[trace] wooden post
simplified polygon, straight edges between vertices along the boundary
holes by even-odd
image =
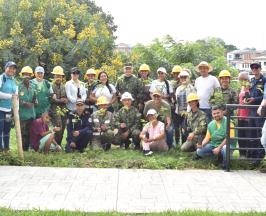
[[[12,98],[12,104],[13,108],[14,118],[16,133],[17,146],[19,157],[23,160],[24,158],[22,146],[22,140],[21,131],[19,115],[18,104],[18,96],[14,95]]]

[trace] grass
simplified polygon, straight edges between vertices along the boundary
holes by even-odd
[[[152,216],[150,215],[159,216],[265,216],[266,214],[266,213],[246,212],[248,213],[221,213],[210,211],[193,211],[171,212],[154,213],[138,214],[121,213],[115,212],[109,212],[103,213],[105,212],[89,213],[79,212],[57,211],[48,211],[32,210],[22,211],[6,209],[0,208],[1,216],[102,216],[106,215],[111,216],[128,216],[139,215],[143,215]]]
[[[20,160],[17,154],[16,139],[14,130],[11,131],[11,151],[8,153],[1,153],[0,160],[0,165],[34,166],[53,167],[82,167],[105,168],[132,168],[155,169],[195,169],[193,168],[202,169],[218,169],[217,165],[215,161],[205,159],[205,160],[192,161],[191,159],[194,153],[183,153],[176,149],[171,149],[170,151],[163,153],[154,153],[154,155],[150,157],[144,157],[141,151],[125,150],[113,146],[110,151],[106,152],[100,149],[94,150],[87,148],[84,153],[73,153],[67,154],[63,152],[59,153],[52,153],[45,155],[41,153],[37,153],[32,151],[24,152],[24,161]],[[232,169],[250,169],[246,161],[232,161]],[[235,156],[237,156],[239,152],[235,151]]]

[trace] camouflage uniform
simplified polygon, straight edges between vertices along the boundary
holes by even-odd
[[[20,100],[19,107],[19,111],[20,121],[22,140],[23,150],[26,151],[29,149],[30,139],[30,134],[29,134],[32,121],[36,118],[36,115],[34,106],[30,108],[25,106],[25,103],[33,103],[34,105],[36,98],[36,87],[33,83],[29,83],[29,88],[28,88],[21,82],[18,87],[19,97],[19,102]]]
[[[145,80],[141,78],[139,79],[143,84],[143,93],[141,94],[141,98],[140,102],[142,105],[141,109],[140,110],[141,113],[143,114],[145,102],[149,101],[150,100],[151,100],[150,94],[149,90],[152,82],[153,81],[152,79],[148,77],[148,78],[149,79]]]
[[[226,89],[221,89],[223,88],[219,87],[215,89],[209,100],[209,103],[212,105],[217,105],[234,104],[238,104],[238,95],[237,91],[236,91],[230,87]],[[222,95],[222,96],[220,95],[221,93]],[[225,107],[224,108],[225,110]]]
[[[110,149],[112,141],[113,141],[114,135],[113,130],[112,132],[111,126],[113,119],[113,114],[110,112],[109,111],[97,110],[96,112],[92,114],[93,134],[93,139],[92,143],[94,146],[100,144],[104,150],[106,150]],[[98,131],[98,130],[96,129],[101,128],[102,125],[106,125],[106,130],[99,132]]]
[[[140,102],[143,95],[144,90],[144,86],[142,82],[134,75],[127,77],[124,75],[123,75],[118,78],[116,85],[117,92],[122,95],[124,92],[128,92],[132,94],[132,96],[135,100],[134,101],[134,106],[138,105]]]
[[[177,80],[170,80],[170,83],[172,86],[174,94],[176,90],[180,85],[180,81],[179,83]]]
[[[129,138],[133,138],[133,143],[135,147],[139,147],[140,145],[140,140],[139,136],[141,128],[141,123],[140,118],[141,120],[141,115],[136,108],[132,106],[131,108],[127,109],[126,107],[122,107],[116,114],[114,118],[113,128],[118,129],[118,133],[115,136],[114,140],[114,144],[116,144],[122,146],[124,142],[126,148],[129,146],[130,142],[129,143]],[[128,131],[129,133],[128,139],[124,140],[120,135]],[[120,123],[124,123],[126,124],[126,128],[120,128]]]
[[[95,105],[95,103],[91,101],[90,100],[89,98],[94,88],[97,84],[98,82],[97,80],[93,80],[93,82],[92,83],[88,83],[88,81],[85,85],[86,90],[87,88],[87,98],[85,102],[86,107],[87,109],[90,113],[91,115],[93,112],[93,105]]]
[[[188,125],[187,131],[190,133],[194,132],[193,133],[195,134],[192,140],[193,141],[187,141],[182,144],[181,149],[183,151],[195,151],[196,149],[196,145],[197,143],[201,143],[206,133],[207,127],[207,118],[205,112],[202,111],[198,109],[199,110],[193,113],[191,110],[188,114],[187,119],[187,127]]]
[[[55,96],[56,94],[56,99],[52,99],[51,105],[51,109],[52,117],[51,121],[53,125],[61,128],[61,130],[60,131],[55,133],[55,139],[60,146],[62,141],[62,140],[65,128],[66,128],[67,113],[66,112],[66,104],[59,101],[59,100],[63,98],[67,99],[65,88],[65,86],[64,84],[58,85],[55,83],[53,83],[52,86]],[[61,114],[57,113],[57,109],[59,109],[59,107],[62,112]]]

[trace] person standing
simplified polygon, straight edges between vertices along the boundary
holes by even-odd
[[[28,151],[30,146],[30,128],[33,121],[36,117],[35,109],[36,101],[36,90],[35,85],[30,82],[30,79],[34,76],[32,68],[28,66],[24,66],[26,67],[23,67],[20,73],[22,80],[19,84],[18,88],[19,90],[19,111],[20,121],[22,140],[23,151]]]
[[[52,74],[54,75],[54,80],[52,84],[52,88],[54,93],[51,102],[52,124],[55,126],[60,128],[61,130],[56,133],[55,135],[55,139],[57,143],[61,146],[61,144],[66,126],[66,118],[67,110],[66,105],[68,102],[67,96],[66,95],[65,86],[63,82],[63,79],[65,75],[62,67],[60,66],[56,66],[51,73]]]
[[[75,67],[71,69],[71,80],[67,81],[65,85],[65,88],[68,101],[67,106],[67,108],[71,111],[75,111],[76,107],[76,103],[78,99],[84,101],[84,103],[87,98],[87,92],[85,86],[85,84],[79,80],[80,71],[79,70],[77,67]]]
[[[35,68],[35,79],[31,80],[32,83],[36,86],[37,92],[37,103],[35,107],[36,115],[37,119],[38,118],[45,112],[48,112],[50,108],[50,100],[53,94],[53,92],[51,84],[48,80],[44,79],[44,68],[40,66],[39,66]]]
[[[209,101],[210,97],[215,89],[219,87],[221,87],[217,78],[209,74],[213,69],[211,65],[204,61],[202,61],[196,68],[200,75],[195,81],[195,87],[200,100],[199,99],[200,109],[206,113],[209,122],[211,121],[212,117],[211,111],[211,107]]]
[[[14,77],[16,73],[17,66],[15,62],[10,61],[6,63],[5,67],[5,71],[4,73],[0,75],[0,151],[9,151],[10,134],[12,115],[12,96],[18,94],[18,88],[15,81]]]

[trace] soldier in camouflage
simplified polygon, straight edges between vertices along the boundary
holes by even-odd
[[[115,135],[114,144],[117,144],[121,146],[125,145],[125,149],[128,149],[130,143],[129,139],[132,138],[135,149],[140,149],[140,140],[139,136],[141,128],[141,115],[136,108],[132,106],[133,100],[134,100],[132,96],[129,92],[124,92],[121,97],[121,100],[124,106],[117,112],[114,118],[114,122],[113,126]]]
[[[182,69],[179,65],[175,65],[173,68],[171,73],[173,78],[174,79],[170,80],[170,82],[173,88],[173,92],[175,92],[177,88],[180,84],[180,82],[179,75],[182,70]]]
[[[99,143],[101,146],[105,151],[110,149],[111,148],[111,144],[114,138],[114,134],[111,128],[111,124],[113,120],[113,115],[111,112],[107,111],[108,105],[109,103],[107,97],[103,96],[100,96],[97,100],[97,101],[96,105],[100,108],[98,110],[92,114],[93,134],[93,139],[92,144],[94,145]]]
[[[55,139],[56,141],[60,146],[62,141],[64,132],[65,131],[67,118],[66,119],[67,110],[66,105],[68,102],[67,95],[66,97],[65,85],[62,83],[64,75],[63,68],[59,66],[56,66],[51,73],[54,75],[54,82],[52,83],[52,87],[54,94],[51,101],[51,113],[52,117],[51,119],[53,126],[60,127],[61,130],[55,134]]]
[[[191,109],[192,110],[188,113],[187,120],[187,130],[189,134],[188,135],[187,140],[183,143],[181,147],[181,151],[186,152],[191,152],[196,150],[197,148],[197,144],[201,144],[202,141],[206,133],[207,127],[207,118],[205,113],[199,109],[199,97],[194,93],[190,93],[187,97],[187,101]]]
[[[225,104],[238,104],[238,95],[237,91],[230,87],[230,82],[231,76],[230,72],[226,70],[222,70],[219,74],[219,80],[221,87],[216,88],[210,98],[209,102],[213,107],[213,105],[217,105],[221,106],[222,104],[224,111],[225,109]]]
[[[87,70],[85,75],[84,78],[87,82],[85,86],[85,87],[87,90],[87,98],[85,102],[86,106],[86,108],[92,115],[93,111],[93,105],[95,105],[95,102],[89,98],[93,90],[97,84],[99,82],[96,79],[96,71],[92,68],[91,68]]]
[[[144,86],[142,82],[134,75],[132,74],[133,72],[133,68],[131,63],[127,63],[124,67],[124,74],[118,78],[117,83],[116,81],[116,86],[118,97],[119,98],[121,98],[121,95],[126,92],[129,92],[135,100],[134,102],[134,106],[140,108],[141,104],[141,99],[143,95],[144,90]]]

